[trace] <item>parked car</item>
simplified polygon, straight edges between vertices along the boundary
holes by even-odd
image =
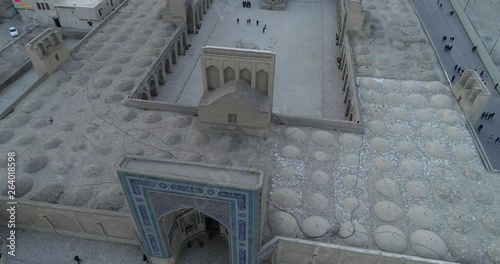
[[[9,32],[11,36],[11,37],[15,37],[19,36],[19,34],[15,27],[11,27],[9,28]]]

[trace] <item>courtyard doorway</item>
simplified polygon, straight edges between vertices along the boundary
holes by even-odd
[[[230,232],[225,226],[215,219],[193,208],[188,208],[179,210],[166,214],[160,218],[160,224],[163,230],[164,238],[167,241],[176,263],[216,263],[231,264],[230,253]]]

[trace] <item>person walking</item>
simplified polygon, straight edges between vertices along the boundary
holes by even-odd
[[[486,116],[486,112],[483,112],[481,116],[481,120],[482,119]]]
[[[440,3],[440,0],[437,0],[437,5],[441,4]]]
[[[449,46],[449,51],[452,51],[450,50],[454,47],[453,46]]]
[[[444,41],[448,38],[446,37],[448,36],[444,35],[443,34],[442,41]]]
[[[453,75],[451,79],[451,83],[453,83],[455,79],[455,75]]]
[[[493,119],[496,113],[493,113],[491,119]]]
[[[192,244],[191,241],[188,241],[187,244],[187,248],[192,248]]]
[[[251,8],[251,3],[252,2],[248,1],[248,8]]]
[[[202,240],[199,240],[199,248],[204,248],[204,245]]]
[[[497,137],[495,141],[495,145],[496,144],[500,141],[500,137]]]
[[[237,24],[239,24],[239,18],[237,18]]]
[[[478,132],[479,134],[482,129],[483,129],[483,125],[481,123],[478,127]]]
[[[498,89],[497,88],[499,84],[500,83],[496,83],[494,87],[494,89]]]
[[[267,27],[267,23],[263,28],[263,30],[262,28],[263,34],[264,34]]]
[[[480,77],[483,77],[484,71],[483,69],[480,73]]]
[[[493,133],[489,138],[488,143],[492,143],[491,142],[494,136]]]
[[[455,37],[451,37],[450,40],[452,43],[454,41]]]
[[[456,71],[458,67],[458,64],[456,64],[454,68],[454,71]]]
[[[214,233],[210,232],[208,234],[208,239],[211,240],[213,238],[213,234]]]
[[[439,5],[439,9],[442,9],[443,4],[442,3]]]
[[[259,21],[257,19],[256,24],[257,27],[259,25]]]
[[[448,49],[448,45],[445,45],[444,50],[447,51]]]
[[[242,5],[245,9],[246,2],[245,1],[241,2],[244,4]]]
[[[462,68],[460,66],[457,71],[459,74]]]
[[[454,11],[450,11],[449,14],[451,17],[454,13]]]

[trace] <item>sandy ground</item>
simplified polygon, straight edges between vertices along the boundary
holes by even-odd
[[[500,3],[496,0],[459,0],[459,2],[465,10],[466,13],[481,39],[488,52],[491,52],[491,56],[494,62],[500,70],[500,44],[495,45],[495,44],[500,36],[500,16],[498,15],[500,12]]]

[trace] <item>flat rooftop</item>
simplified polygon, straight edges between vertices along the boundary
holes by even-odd
[[[55,6],[68,7],[94,7],[104,1],[102,0],[47,0],[43,2],[45,2],[51,4]]]

